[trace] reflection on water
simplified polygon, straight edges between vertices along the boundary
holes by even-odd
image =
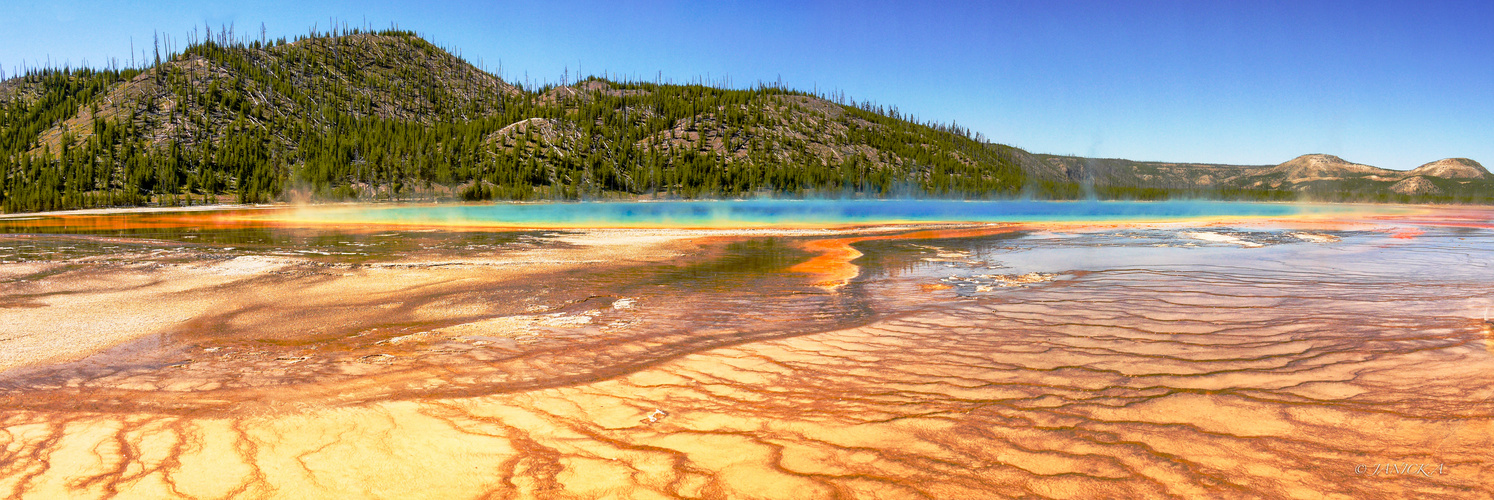
[[[1487,318],[1494,301],[1494,235],[1479,226],[1489,217],[1467,210],[1407,219],[1381,215],[1261,222],[1004,226],[843,234],[627,230],[428,230],[409,226],[303,227],[207,218],[142,226],[81,220],[69,227],[14,223],[0,241],[15,252],[0,269],[0,319],[23,330],[1,334],[0,492],[37,497],[199,497],[248,496],[828,498],[1155,497],[1488,497],[1494,452],[1494,350]],[[850,242],[859,271],[843,286],[828,288],[796,266],[816,257],[825,237]],[[1421,473],[1379,473],[1388,464]]]

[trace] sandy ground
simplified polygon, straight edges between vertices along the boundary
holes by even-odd
[[[513,281],[600,263],[624,261],[659,261],[681,256],[681,248],[671,244],[692,237],[688,234],[643,234],[629,235],[585,234],[564,238],[574,248],[533,250],[498,256],[474,256],[462,259],[418,257],[374,265],[326,267],[310,260],[284,257],[242,256],[219,260],[185,261],[148,254],[116,255],[59,262],[0,265],[0,295],[6,299],[5,319],[9,333],[0,352],[0,370],[34,363],[70,360],[143,336],[165,334],[210,312],[238,306],[256,297],[271,305],[281,302],[335,304],[355,301],[354,297],[398,292],[460,280]],[[282,278],[314,274],[336,282],[310,286],[295,292],[284,287]]]
[[[701,252],[704,245],[733,238],[822,236],[846,233],[855,229],[745,229],[721,230],[646,229],[597,229],[562,233],[549,239],[550,247],[490,254],[412,254],[393,261],[357,265],[331,265],[305,258],[252,255],[205,258],[158,252],[112,254],[62,261],[0,264],[0,297],[9,334],[0,339],[0,370],[31,364],[72,360],[139,337],[167,334],[211,312],[244,307],[257,298],[259,306],[357,304],[359,297],[385,295],[461,282],[522,283],[530,279],[603,266],[666,262]],[[301,289],[285,286],[286,279],[315,275],[319,284]],[[906,231],[902,226],[875,228],[873,232]],[[414,320],[434,320],[440,315],[428,315]],[[357,321],[327,317],[327,321]]]
[[[1131,245],[1125,224],[1023,226],[1036,242],[1025,248],[952,246],[1020,229],[1014,226],[932,229],[916,237],[921,258],[872,276],[855,264],[857,242],[891,242],[908,228],[869,234],[848,230],[757,231],[599,230],[555,234],[540,245],[469,255],[430,253],[355,265],[307,257],[166,252],[119,253],[56,262],[0,264],[0,371],[0,491],[21,498],[1030,498],[1175,497],[1248,498],[1489,497],[1494,461],[1494,329],[1480,317],[1494,288],[1488,240],[1459,240],[1475,233],[1409,233],[1404,222],[1319,222],[1264,235],[1190,223],[1145,226],[1162,234]],[[781,246],[733,247],[764,236],[783,237]]]

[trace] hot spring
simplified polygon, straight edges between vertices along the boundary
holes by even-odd
[[[255,209],[79,213],[0,218],[0,494],[41,498],[148,497],[693,498],[1290,497],[1488,497],[1494,456],[1494,231],[1494,212],[1481,208],[1202,202],[1004,202],[828,200],[750,201],[448,205],[338,205]]]

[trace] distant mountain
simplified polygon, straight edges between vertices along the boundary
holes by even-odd
[[[1181,191],[1229,193],[1254,193],[1260,197],[1273,199],[1300,198],[1313,199],[1387,201],[1452,201],[1487,202],[1494,197],[1494,176],[1479,163],[1465,158],[1450,158],[1429,163],[1409,171],[1398,171],[1350,162],[1336,156],[1323,154],[1308,154],[1274,165],[1234,165],[1152,162],[1045,155],[1016,155],[1031,161],[1019,162],[1031,177],[1070,181],[1089,185]]]
[[[1423,165],[1410,171],[1407,175],[1434,177],[1446,179],[1486,179],[1492,174],[1476,161],[1464,158],[1448,158]]]
[[[1285,185],[1296,185],[1324,180],[1333,181],[1343,180],[1347,178],[1368,177],[1376,180],[1385,179],[1397,175],[1395,171],[1349,162],[1336,156],[1323,154],[1307,154],[1258,172],[1248,171],[1246,175],[1253,178],[1264,178],[1254,182],[1263,185],[1269,182],[1273,188]]]
[[[1055,170],[1063,172],[1065,180],[1104,186],[1128,186],[1170,189],[1184,189],[1203,188],[1217,185],[1223,179],[1234,178],[1252,169],[1264,167],[1195,163],[1147,162],[1119,159],[1099,159],[1069,156],[1035,155],[1037,159],[1053,167],[1042,172],[1030,171],[1036,175],[1048,175]]]

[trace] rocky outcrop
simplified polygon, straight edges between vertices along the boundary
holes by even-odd
[[[1430,194],[1436,194],[1442,192],[1438,187],[1424,177],[1418,176],[1413,176],[1400,181],[1390,187],[1389,190],[1396,193],[1409,195]]]

